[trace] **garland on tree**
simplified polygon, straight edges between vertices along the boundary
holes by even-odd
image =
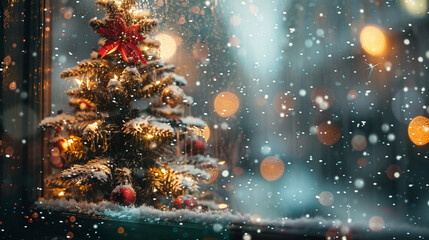
[[[97,0],[97,4],[106,10],[105,19],[91,19],[89,26],[102,37],[100,49],[91,53],[91,59],[82,61],[76,67],[66,70],[61,74],[62,78],[73,78],[80,86],[67,91],[74,114],[62,114],[44,119],[40,125],[45,129],[55,129],[51,139],[52,159],[56,159],[56,167],[63,167],[60,173],[46,179],[46,185],[51,191],[51,197],[92,201],[110,200],[123,205],[138,204],[146,204],[161,208],[174,208],[173,202],[185,200],[193,204],[180,204],[176,206],[195,208],[194,197],[182,195],[197,193],[199,180],[206,180],[211,176],[205,170],[217,165],[217,160],[206,156],[204,142],[198,142],[198,149],[181,151],[188,142],[186,138],[201,130],[207,125],[200,119],[184,115],[184,106],[192,104],[192,98],[185,95],[181,87],[186,86],[186,79],[173,73],[176,67],[165,63],[157,57],[160,44],[148,36],[157,26],[157,21],[151,18],[149,13],[138,10],[135,0],[114,1],[110,0]],[[146,109],[133,108],[134,101],[145,99],[150,103]],[[58,164],[59,156],[62,164]]]

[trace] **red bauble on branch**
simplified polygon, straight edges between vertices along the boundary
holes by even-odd
[[[131,185],[119,185],[112,191],[110,199],[114,202],[124,206],[128,206],[136,202],[136,193],[132,187]]]
[[[202,140],[198,139],[194,139],[194,140],[187,141],[186,148],[186,153],[189,155],[205,155],[206,148],[205,144]]]
[[[174,207],[177,209],[195,209],[198,205],[196,200],[194,197],[187,195],[183,195],[185,196],[179,196],[174,202]]]
[[[121,54],[123,58],[126,62],[129,62],[128,58],[131,57],[133,62],[137,64],[140,61],[145,64],[147,64],[145,59],[141,51],[137,46],[139,42],[145,39],[139,32],[140,25],[127,26],[126,21],[117,15],[115,19],[108,21],[108,28],[101,28],[96,32],[99,34],[107,37],[107,41],[104,45],[99,51],[101,58],[118,50]]]

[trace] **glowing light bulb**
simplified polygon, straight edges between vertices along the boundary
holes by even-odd
[[[222,203],[218,204],[218,207],[220,210],[225,209],[229,206],[227,205],[229,204]]]
[[[60,197],[64,196],[66,194],[62,191],[57,195]]]

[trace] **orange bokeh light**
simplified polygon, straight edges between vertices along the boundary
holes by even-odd
[[[279,159],[275,157],[270,156],[270,157],[265,158],[262,162],[260,166],[260,170],[263,178],[267,180],[268,181],[273,181],[277,180],[283,175],[284,171],[284,163]]]
[[[222,117],[229,117],[233,115],[238,111],[240,104],[238,97],[233,93],[229,92],[221,92],[215,99],[214,104],[214,108],[217,114]]]
[[[382,29],[376,26],[372,25],[368,25],[363,28],[360,33],[360,42],[364,51],[371,55],[376,56],[380,56],[384,54],[387,47],[387,39]]]
[[[317,136],[319,140],[322,144],[330,146],[333,145],[338,142],[341,137],[341,130],[338,124],[332,121],[325,121],[318,126],[317,132]]]
[[[206,142],[208,142],[208,141],[210,137],[211,131],[210,133],[210,128],[207,124],[203,130],[202,134]]]
[[[429,143],[429,119],[425,117],[421,116],[418,116],[412,120],[409,125],[408,130],[408,134],[411,141],[416,145],[421,146],[426,144]]]

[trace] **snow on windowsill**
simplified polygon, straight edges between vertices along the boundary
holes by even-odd
[[[331,225],[333,223],[321,218],[302,218],[293,220],[289,219],[279,219],[275,220],[259,219],[252,219],[250,214],[242,214],[228,210],[212,211],[186,210],[177,210],[165,211],[142,205],[138,207],[133,206],[127,207],[118,205],[108,201],[103,201],[98,203],[80,202],[73,200],[41,200],[34,203],[37,209],[89,215],[109,218],[117,220],[152,222],[165,222],[169,221],[176,222],[205,223],[238,224],[252,224],[270,226],[292,227],[302,226],[300,227],[323,228]]]

